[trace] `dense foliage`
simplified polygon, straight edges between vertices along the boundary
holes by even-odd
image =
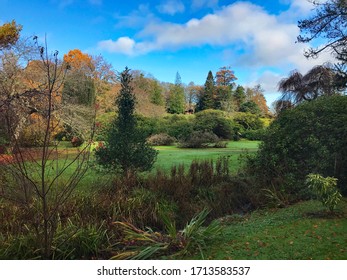
[[[285,191],[297,198],[302,198],[307,197],[308,193],[304,183],[305,177],[310,173],[316,173],[326,176],[331,176],[338,179],[338,186],[343,193],[347,193],[346,185],[347,181],[347,96],[335,96],[333,97],[321,97],[314,101],[304,103],[293,109],[282,112],[278,117],[270,126],[258,153],[256,157],[250,160],[248,165],[249,171],[257,176],[262,185],[267,187],[272,185],[285,187]]]

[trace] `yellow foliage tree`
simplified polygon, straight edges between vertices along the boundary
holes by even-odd
[[[0,26],[0,49],[3,48],[7,48],[15,44],[18,40],[20,36],[20,31],[22,30],[22,26],[17,24],[16,24],[15,20],[12,20],[12,22],[9,22],[4,24]]]
[[[95,67],[94,66],[92,59],[93,58],[89,55],[84,53],[78,49],[73,49],[75,50],[71,50],[68,52],[69,53],[64,55],[64,62],[68,64],[71,68],[72,70],[76,70],[93,71]]]

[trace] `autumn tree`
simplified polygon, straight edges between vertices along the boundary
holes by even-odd
[[[141,94],[143,94],[147,95],[150,102],[155,105],[160,105],[158,106],[164,105],[163,94],[163,90],[159,82],[153,77],[151,75],[139,70],[132,70],[133,82],[135,89],[140,89]]]
[[[54,250],[58,250],[53,244],[63,208],[66,202],[87,170],[92,132],[87,145],[73,156],[65,154],[62,150],[58,151],[58,144],[52,140],[56,127],[60,124],[56,122],[57,114],[63,105],[58,98],[65,77],[66,69],[58,57],[58,51],[50,53],[47,48],[47,43],[42,47],[35,36],[36,56],[41,59],[29,62],[26,69],[22,69],[19,65],[13,64],[11,69],[15,66],[20,75],[16,76],[16,82],[19,86],[13,89],[17,91],[8,97],[5,103],[6,110],[21,110],[26,112],[16,119],[11,117],[7,118],[10,136],[10,141],[14,143],[15,151],[12,155],[12,161],[0,167],[5,177],[10,179],[2,182],[1,198],[6,199],[23,210],[27,217],[25,228],[35,236],[32,246],[37,248],[34,253],[39,257],[46,259],[52,258]],[[35,150],[23,149],[15,134],[18,126],[18,119],[28,119],[33,113],[40,117],[40,125],[43,129],[42,145]],[[9,75],[7,72],[0,68],[0,73]],[[94,127],[94,122],[90,122],[90,126]],[[15,125],[10,124],[14,119]],[[1,86],[4,81],[0,81]],[[68,175],[65,170],[69,170]]]
[[[176,74],[175,83],[174,85],[170,85],[168,98],[167,99],[167,111],[172,114],[177,114],[184,113],[185,109],[185,97],[184,88],[182,83],[180,74],[177,72]]]
[[[233,82],[237,79],[234,73],[234,71],[232,71],[230,66],[224,66],[219,69],[216,74],[216,86],[228,86],[232,88],[233,86]]]
[[[117,76],[114,69],[112,65],[104,59],[105,58],[100,55],[96,55],[98,56],[92,56],[92,68],[93,70],[92,75],[94,83],[96,93],[95,93],[97,97],[99,96],[110,92],[111,88],[117,81]]]
[[[147,171],[151,168],[156,159],[157,151],[150,147],[146,141],[146,136],[143,132],[137,125],[137,120],[135,114],[135,109],[136,99],[133,92],[132,81],[132,77],[130,69],[126,68],[120,75],[121,90],[116,99],[116,105],[118,109],[117,115],[112,124],[104,147],[100,147],[96,152],[96,157],[99,164],[113,171],[120,172],[123,176],[128,178],[139,171]]]
[[[186,90],[186,102],[189,110],[192,112],[195,110],[195,107],[198,101],[199,95],[202,89],[202,87],[198,85],[195,85],[194,82],[190,82],[187,87]]]
[[[45,76],[41,71],[41,81],[32,83],[30,80],[30,76],[36,75],[36,67],[34,74],[29,71],[30,66],[34,64],[37,57],[37,53],[32,40],[23,40],[23,42],[19,42],[19,34],[21,27],[13,22],[10,24],[4,24],[0,29],[5,25],[5,30],[11,29],[11,25],[16,30],[13,41],[4,35],[3,39],[7,38],[6,48],[0,47],[0,124],[1,122],[0,134],[1,142],[9,145],[8,149],[12,151],[14,141],[18,141],[24,128],[26,127],[29,116],[37,112],[39,103],[42,96],[36,94],[39,89],[38,85],[44,86],[46,82],[42,81]]]
[[[87,73],[93,70],[94,66],[92,61],[92,57],[89,55],[84,53],[78,49],[73,49],[75,50],[71,50],[66,54],[64,56],[64,62],[68,64],[70,68],[74,70],[78,70],[83,71]]]
[[[10,22],[4,23],[4,24],[0,26],[0,49],[7,48],[14,45],[18,40],[20,36],[20,33],[22,29],[22,26],[17,24],[14,19]]]
[[[264,116],[269,114],[269,108],[268,108],[264,94],[264,90],[261,87],[261,85],[257,85],[252,88],[247,88],[246,91],[246,99],[251,102],[255,102],[253,103],[256,104],[259,109],[261,114]]]
[[[64,61],[68,66],[70,70],[67,76],[64,84],[63,93],[63,99],[67,102],[75,104],[90,105],[94,104],[95,96],[95,88],[93,78],[92,80],[93,74],[94,66],[92,62],[92,57],[87,54],[82,53],[79,49],[69,50],[68,54],[64,54]]]
[[[98,95],[103,94],[111,89],[111,83],[115,81],[115,75],[110,66],[101,56],[93,57],[88,54],[84,53],[77,49],[73,49],[64,55],[64,62],[67,66],[69,70],[65,79],[62,92],[62,101],[64,104],[64,111],[61,112],[61,118],[64,122],[65,131],[63,134],[68,140],[76,136],[81,143],[86,138],[88,138],[89,132],[90,122],[93,118],[94,110],[94,106]]]

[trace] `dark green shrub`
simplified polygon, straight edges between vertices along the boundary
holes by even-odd
[[[264,135],[266,132],[266,130],[264,129],[259,129],[257,130],[246,130],[242,133],[242,137],[249,140],[259,140],[259,141],[263,140],[264,136]]]
[[[184,148],[202,148],[215,147],[215,146],[220,140],[216,135],[210,132],[206,131],[193,131],[189,137],[179,143],[179,147]]]
[[[219,138],[226,139],[232,139],[234,135],[233,124],[230,119],[228,119],[225,112],[217,110],[208,109],[195,114],[194,130],[199,131],[206,131],[216,134]]]
[[[174,144],[174,143],[178,140],[173,137],[165,133],[159,133],[161,134],[156,134],[149,137],[147,140],[148,143],[153,146],[169,146]]]
[[[250,113],[252,114],[259,115],[261,114],[261,110],[257,104],[253,101],[246,101],[240,105],[240,112]]]
[[[161,123],[161,132],[167,133],[169,135],[176,138],[177,139],[184,139],[188,137],[193,131],[193,117],[189,117],[177,115],[174,115],[169,117],[165,117]]]
[[[347,187],[347,100],[347,96],[335,96],[331,97],[322,97],[310,102],[305,102],[293,109],[287,110],[281,113],[276,120],[272,122],[267,131],[257,154],[254,158],[250,158],[248,162],[248,170],[250,174],[254,174],[263,187],[275,186],[279,187],[284,186],[287,194],[289,194],[295,199],[306,198],[310,197],[309,192],[304,183],[307,174],[312,173],[318,173],[325,177],[330,176],[338,179],[338,186],[343,194],[347,194]]]
[[[140,115],[136,115],[137,125],[137,127],[141,130],[146,137],[152,136],[150,135],[158,134],[162,132],[164,127],[161,119],[153,117],[145,117]]]

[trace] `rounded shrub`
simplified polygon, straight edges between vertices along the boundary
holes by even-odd
[[[185,139],[185,140],[180,142],[179,146],[183,148],[202,148],[215,147],[220,141],[220,140],[217,135],[214,134],[208,131],[193,131],[190,136]]]
[[[207,109],[195,114],[194,130],[199,131],[207,131],[212,133],[223,139],[232,139],[234,135],[233,125],[231,121],[227,116],[225,112],[218,110]]]
[[[318,173],[325,177],[330,176],[334,177],[338,179],[338,186],[343,194],[347,194],[347,96],[333,96],[331,97],[321,97],[313,101],[303,103],[293,109],[286,110],[279,115],[277,119],[272,122],[264,136],[263,142],[256,156],[248,160],[248,171],[254,173],[265,186],[277,185],[278,186],[284,186],[286,192],[291,194],[297,198],[302,198],[309,197],[309,192],[305,186],[305,177],[311,173]]]
[[[168,116],[163,119],[161,123],[161,132],[164,132],[171,136],[176,138],[177,139],[184,139],[186,138],[192,133],[193,129],[193,121],[194,117],[192,116],[171,115],[173,116]]]
[[[243,130],[258,130],[263,128],[264,126],[264,124],[260,117],[258,115],[248,112],[239,112],[235,114],[234,119],[233,119],[236,124],[240,125]]]
[[[147,138],[147,142],[151,145],[156,146],[169,146],[174,144],[177,140],[173,137],[165,133],[159,133],[161,134],[157,134],[150,136],[151,137]]]

